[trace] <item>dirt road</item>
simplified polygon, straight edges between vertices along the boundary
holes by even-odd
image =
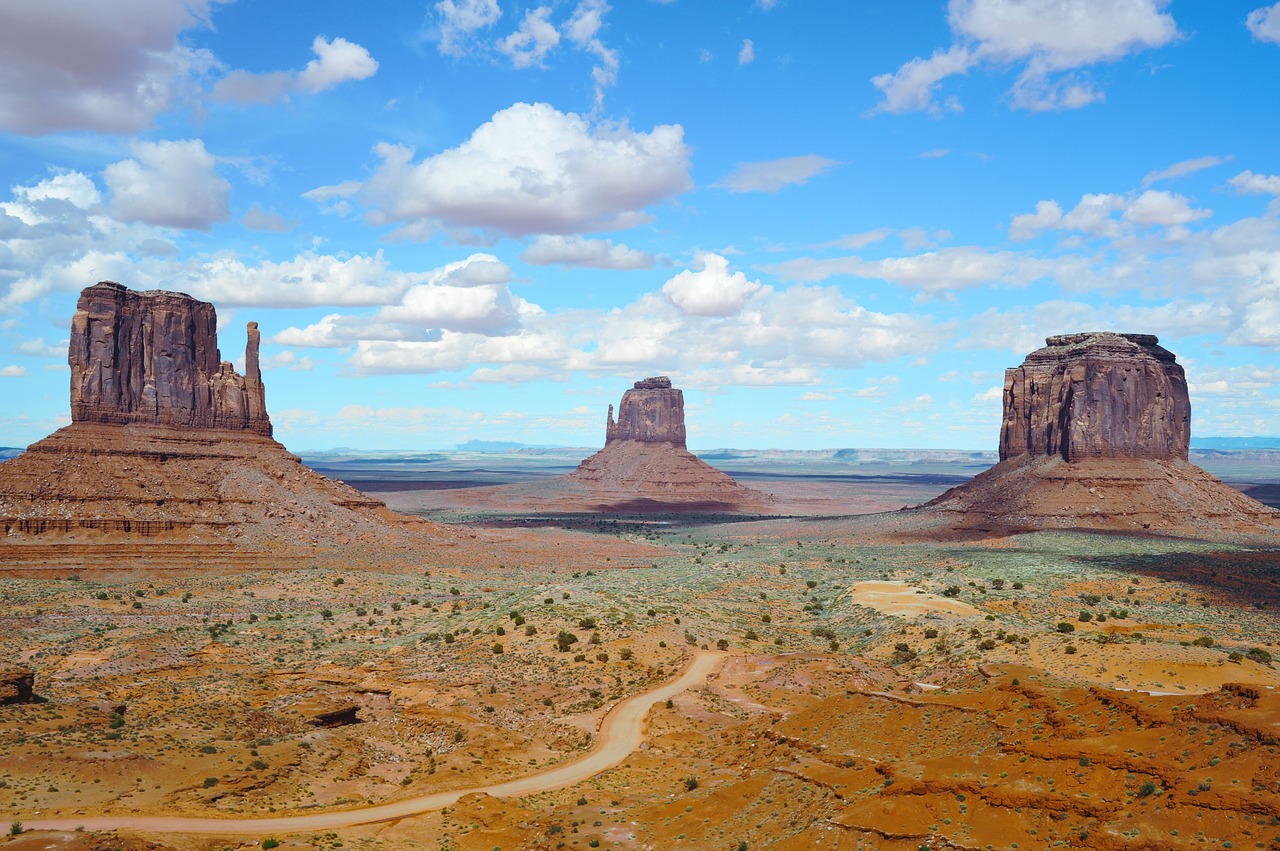
[[[630,697],[618,703],[603,720],[592,750],[578,759],[537,774],[495,784],[436,793],[381,805],[297,816],[265,818],[196,818],[173,815],[84,817],[67,819],[28,819],[17,813],[0,818],[3,824],[21,820],[26,830],[71,830],[81,826],[87,830],[129,829],[164,834],[186,833],[195,834],[256,835],[330,829],[397,819],[446,807],[467,794],[484,793],[497,797],[518,797],[570,786],[585,780],[622,761],[642,744],[644,719],[652,705],[705,681],[725,657],[721,652],[696,652],[693,661],[680,677],[654,689]]]

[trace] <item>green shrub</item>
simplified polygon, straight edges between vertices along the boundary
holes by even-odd
[[[1071,623],[1065,622],[1059,622],[1056,627],[1056,631],[1066,634],[1075,632],[1075,627]]]
[[[218,777],[206,777],[203,782],[203,787],[207,789],[218,785],[219,781]]]
[[[279,840],[272,838],[268,838],[263,840],[260,846],[263,849],[273,849],[280,846]],[[341,583],[341,580],[337,581]]]

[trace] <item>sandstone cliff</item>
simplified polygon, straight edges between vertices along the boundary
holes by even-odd
[[[1000,438],[1000,460],[1026,455],[1041,456],[1059,455],[1067,461],[1114,458],[1187,459],[1190,433],[1190,404],[1184,371],[1172,353],[1161,347],[1153,335],[1094,332],[1049,337],[1046,346],[1030,354],[1021,366],[1005,370],[1004,415]]]
[[[313,471],[272,438],[258,358],[259,330],[249,323],[244,377],[218,356],[214,306],[179,293],[133,291],[106,281],[83,290],[72,325],[70,344],[72,422],[0,466],[0,571],[192,565],[269,566],[288,564],[346,547],[373,554],[380,547],[402,550],[449,536],[433,524],[393,514],[383,503]]]
[[[213,305],[179,293],[159,291],[135,292],[115,282],[101,282],[82,291],[73,320],[69,356],[71,371],[71,409],[73,422],[124,424],[133,423],[203,429],[243,430],[269,436],[273,432],[266,408],[258,356],[260,335],[256,323],[249,323],[245,376],[236,373],[229,362],[222,361],[217,345],[217,319]]]
[[[619,441],[636,441],[646,443],[663,443],[682,448],[686,447],[686,435],[683,394],[681,390],[672,388],[671,380],[663,375],[638,381],[623,395],[618,411],[618,420],[614,421],[612,404],[608,409],[605,445]]]
[[[1048,528],[1206,537],[1274,538],[1280,531],[1280,515],[1187,462],[1190,427],[1190,406],[1185,376],[1175,357],[1151,335],[1096,332],[1049,337],[1047,346],[1030,354],[1022,365],[1006,371],[999,463],[964,485],[954,488],[917,510],[900,514],[892,523],[903,532],[926,534],[1007,534]]]

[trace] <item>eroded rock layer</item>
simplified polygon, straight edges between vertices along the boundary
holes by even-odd
[[[635,382],[633,388],[625,392],[619,405],[617,422],[613,416],[613,406],[609,405],[606,433],[606,445],[620,441],[635,441],[645,443],[663,443],[682,448],[686,445],[683,391],[673,388],[669,377],[659,376]]]
[[[588,510],[680,510],[715,511],[762,510],[771,501],[767,495],[746,487],[687,451],[683,393],[665,375],[638,381],[624,393],[615,423],[612,405],[608,412],[605,448],[586,459],[567,478],[568,487],[551,492],[565,491],[560,501]]]
[[[1004,534],[1049,529],[1065,529],[1209,537],[1273,537],[1280,532],[1280,515],[1187,462],[1191,412],[1184,373],[1174,357],[1151,335],[1095,332],[1049,337],[1047,346],[1030,354],[1021,366],[1006,371],[999,463],[962,486],[951,489],[923,507],[900,515],[893,524],[905,531]]]
[[[135,423],[204,429],[242,430],[270,436],[272,429],[266,409],[258,356],[260,335],[256,323],[249,323],[245,376],[236,373],[229,362],[222,361],[217,344],[217,321],[214,306],[180,293],[157,291],[134,292],[115,282],[101,282],[82,291],[72,323],[69,359],[71,370],[71,409],[73,422],[126,424]]]
[[[1172,353],[1161,347],[1153,335],[1093,332],[1049,337],[1046,346],[1030,354],[1021,366],[1006,370],[1000,456],[1002,460],[1023,456],[1060,456],[1066,460],[1135,458],[1187,460],[1190,431],[1190,405],[1185,374]]]

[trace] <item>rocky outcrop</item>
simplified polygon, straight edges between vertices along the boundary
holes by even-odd
[[[38,698],[33,694],[34,682],[34,673],[29,669],[18,667],[0,667],[0,705],[12,705],[38,702]]]
[[[1158,345],[1158,339],[1153,335],[1094,332],[1049,337],[1046,346],[1030,354],[1021,366],[1005,370],[1004,414],[1000,438],[1000,460],[1023,456],[1059,456],[1068,461],[1088,459],[1187,459],[1190,433],[1190,405],[1185,374],[1172,353]]]
[[[580,510],[639,512],[666,511],[732,512],[769,510],[770,496],[741,485],[725,473],[701,461],[687,450],[683,395],[665,375],[638,381],[623,395],[615,422],[612,404],[608,410],[605,448],[581,462],[576,470],[566,478],[567,488],[547,488],[542,496],[561,510],[572,506]]]
[[[273,431],[266,409],[258,355],[260,336],[256,323],[249,323],[244,376],[237,374],[229,362],[222,361],[217,344],[217,319],[213,305],[180,293],[157,291],[135,292],[115,282],[101,282],[82,291],[72,323],[69,357],[71,369],[71,409],[73,422],[158,425],[186,428],[244,431],[270,436]]]
[[[218,356],[214,306],[179,293],[133,291],[106,281],[83,290],[73,322],[70,345],[72,422],[0,466],[0,575],[67,569],[286,566],[344,550],[363,558],[435,543],[452,535],[425,521],[395,515],[385,504],[313,471],[272,438],[258,356],[260,335],[256,323],[249,323],[244,377]]]
[[[1051,337],[1020,366],[1006,371],[999,463],[919,509],[901,513],[892,523],[899,531],[933,537],[952,533],[998,535],[1049,529],[1273,540],[1280,531],[1280,515],[1187,462],[1190,427],[1190,407],[1185,376],[1175,357],[1151,335],[1092,332]]]
[[[644,443],[663,443],[682,448],[686,447],[683,391],[673,388],[669,377],[659,376],[635,382],[632,389],[625,391],[618,409],[618,420],[614,421],[612,404],[608,409],[606,433],[606,445],[620,441],[636,441]]]

